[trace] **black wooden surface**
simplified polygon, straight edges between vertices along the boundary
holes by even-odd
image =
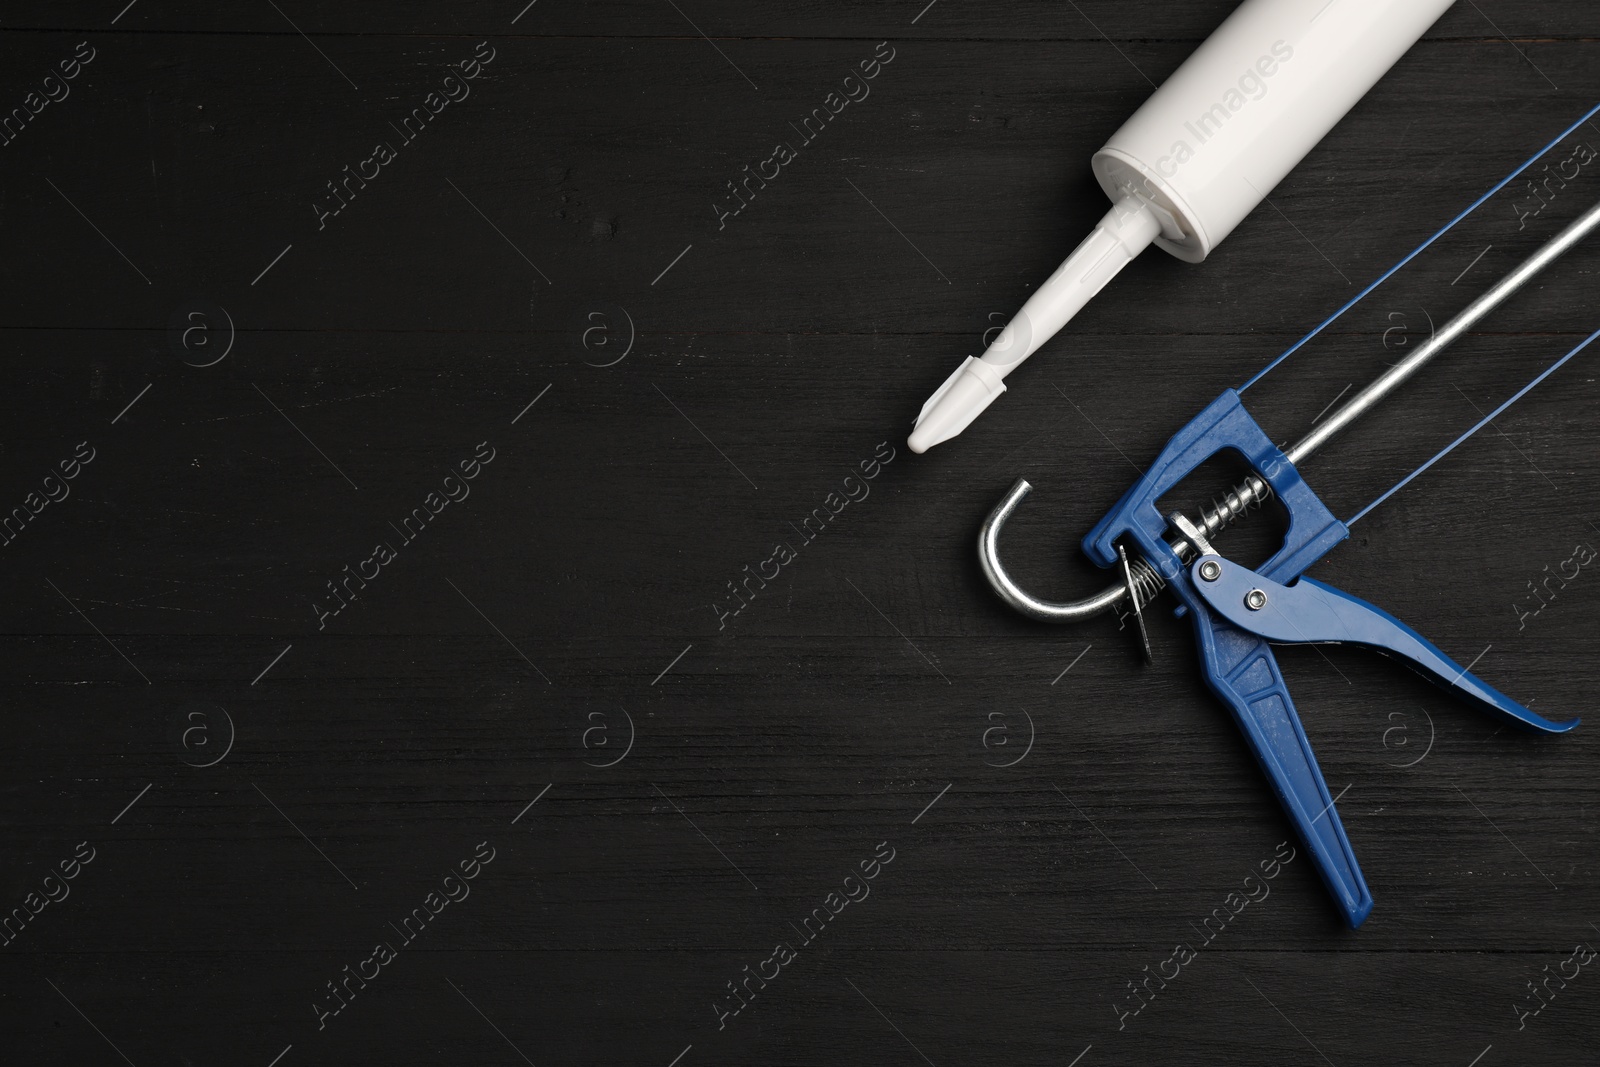
[[[1537,1016],[1527,989],[1600,940],[1595,726],[1555,739],[1505,731],[1390,662],[1359,650],[1286,648],[1280,658],[1378,905],[1358,933],[1340,927],[1302,851],[1212,942],[1195,928],[1293,835],[1236,731],[1200,682],[1186,623],[1156,614],[1156,664],[1142,668],[1114,618],[1053,630],[1010,614],[984,586],[971,548],[978,521],[1019,474],[1037,487],[1005,543],[1028,584],[1063,597],[1104,583],[1075,545],[1168,435],[1225,386],[1238,384],[1595,103],[1600,9],[1572,0],[1471,0],[1455,7],[1203,266],[1148,253],[1011,382],[1012,390],[962,437],[919,458],[902,441],[921,401],[1104,211],[1087,157],[1228,12],[1232,2],[668,2],[7,4],[0,109],[16,108],[74,53],[94,56],[1,150],[4,508],[38,506],[0,550],[7,730],[0,765],[0,915],[19,909],[0,952],[0,1059],[9,1064],[1047,1064],[1520,1063],[1592,1061],[1600,1010],[1594,967],[1550,984]],[[1583,355],[1369,518],[1314,573],[1410,621],[1494,684],[1556,718],[1590,710],[1600,579],[1587,566],[1535,615],[1528,586],[1600,542],[1594,357]],[[1313,486],[1347,516],[1596,328],[1596,248],[1580,248],[1306,469]],[[1291,439],[1600,195],[1593,166],[1519,228],[1520,183],[1506,190],[1250,393],[1268,431]],[[878,49],[894,57],[832,124],[724,228],[712,204]],[[392,128],[474,52],[494,57],[410,144]],[[392,161],[319,230],[316,203],[381,140],[398,145]],[[873,455],[890,458],[812,541],[795,529]],[[735,617],[728,589],[782,542],[796,555]],[[1129,990],[1182,942],[1200,951],[1136,1016]],[[328,590],[382,541],[395,556],[340,609]],[[403,538],[398,523],[447,486],[458,498]],[[808,944],[799,924],[848,889],[856,896]],[[1246,555],[1271,545],[1265,518],[1227,542]],[[469,483],[444,480],[475,452],[493,457]],[[1600,142],[1588,125],[1548,156]]]

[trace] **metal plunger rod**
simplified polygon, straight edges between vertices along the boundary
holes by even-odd
[[[1285,453],[1290,462],[1296,465],[1372,408],[1501,303],[1600,225],[1599,201],[1439,329],[1431,338],[1364,388]],[[1128,585],[1113,585],[1094,596],[1067,603],[1038,600],[1019,588],[1002,569],[990,562],[999,560],[994,550],[999,529],[1031,488],[1021,479],[990,516],[980,532],[980,555],[988,578],[1007,603],[1023,613],[1045,621],[1064,622],[1080,620],[1118,606],[1128,595]],[[1268,499],[1273,492],[1265,480],[1253,473],[1202,516],[1199,526],[1208,537],[1226,527],[1244,512]],[[1146,591],[1141,604],[1166,583],[1145,560],[1133,561],[1134,584]],[[1183,560],[1194,550],[1187,540],[1180,539],[1170,542],[1175,553]]]
[[[1365,387],[1284,454],[1295,466],[1371,409],[1490,312],[1600,225],[1600,202],[1596,203],[1439,329],[1432,337]],[[1205,523],[1208,533],[1219,529],[1252,504],[1265,501],[1271,490],[1261,478],[1253,476],[1234,489],[1234,494],[1250,497],[1214,525],[1213,517],[1220,508],[1206,514]]]
[[[1448,322],[1432,337],[1354,396],[1335,413],[1287,451],[1289,462],[1297,464],[1367,411],[1415,373],[1441,350],[1456,340],[1487,314],[1600,225],[1600,201],[1599,201]]]

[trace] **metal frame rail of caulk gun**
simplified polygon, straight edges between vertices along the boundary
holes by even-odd
[[[1277,448],[1244,408],[1238,395],[1341,315],[1599,110],[1599,105],[1236,391],[1227,390],[1170,440],[1154,464],[1082,541],[1085,551],[1100,567],[1117,567],[1124,581],[1074,604],[1045,601],[1024,592],[1005,570],[998,553],[998,534],[1031,488],[1020,479],[984,522],[977,543],[985,576],[1004,601],[1023,614],[1050,622],[1076,621],[1129,601],[1149,657],[1141,610],[1163,587],[1171,588],[1192,620],[1207,685],[1230,709],[1346,922],[1355,928],[1369,915],[1373,901],[1268,643],[1346,642],[1366,645],[1405,662],[1434,682],[1520,728],[1556,733],[1572,729],[1579,721],[1555,722],[1535,714],[1471,674],[1412,629],[1373,605],[1301,574],[1349,535],[1348,527],[1412,480],[1600,337],[1598,329],[1439,453],[1347,521],[1337,519],[1303,480],[1295,465],[1353,422],[1547,266],[1600,226],[1600,203],[1596,203],[1439,330],[1429,341],[1381,375],[1288,451]],[[1283,547],[1263,565],[1253,570],[1219,556],[1209,540],[1241,515],[1275,495],[1290,516]],[[1242,455],[1254,472],[1193,523],[1180,512],[1163,518],[1157,501],[1208,459],[1228,449]],[[1124,539],[1142,554],[1130,560]]]

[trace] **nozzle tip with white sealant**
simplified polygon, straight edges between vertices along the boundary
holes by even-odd
[[[961,433],[1006,389],[1002,379],[1056,333],[1125,266],[1155,239],[1161,226],[1150,206],[1131,196],[1117,201],[1083,242],[1037,290],[989,346],[981,358],[968,357],[922,407],[907,446],[918,454]]]
[[[908,439],[908,446],[914,453],[923,454],[930,447],[955,437],[968,427],[1006,388],[999,373],[981,360],[970,355],[925,404]]]

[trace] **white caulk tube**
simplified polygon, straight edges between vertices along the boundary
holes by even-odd
[[[1030,298],[979,359],[969,356],[923,407],[907,444],[917,454],[960,433],[1006,389],[1002,379],[1050,338],[1151,242],[1189,263],[1202,261],[1449,7],[1454,0],[1246,0],[1093,156],[1091,170],[1114,204],[1095,229]]]

